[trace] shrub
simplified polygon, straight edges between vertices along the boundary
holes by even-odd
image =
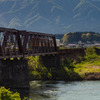
[[[85,57],[86,60],[92,60],[98,58],[100,56],[97,55],[95,47],[88,47],[85,51],[86,56]]]
[[[85,51],[86,56],[95,55],[96,55],[96,51],[94,46],[90,47],[88,47]]]
[[[63,67],[67,67],[69,69],[73,69],[74,65],[73,64],[73,60],[70,60],[66,58],[63,62],[62,65]]]
[[[20,95],[20,94],[16,92],[17,93],[14,93],[10,91],[8,91],[10,90],[3,87],[1,87],[0,90],[0,100],[21,100]]]
[[[6,87],[1,87],[0,90],[0,100],[21,100],[20,94],[18,92],[14,93],[8,89],[4,88]],[[26,96],[23,100],[29,100]]]

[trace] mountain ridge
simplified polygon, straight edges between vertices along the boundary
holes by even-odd
[[[19,0],[1,0],[0,3],[0,25],[1,27],[14,28],[33,31],[49,33],[61,33],[63,34],[68,32],[85,31],[92,31],[99,32],[100,30],[100,24],[98,20],[99,20],[100,16],[100,7],[99,9],[100,0],[79,0],[75,1],[71,0],[62,0],[64,1],[58,0]]]

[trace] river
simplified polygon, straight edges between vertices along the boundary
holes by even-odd
[[[38,81],[34,81],[30,82],[30,90],[28,91],[29,93],[29,98],[32,100],[100,100],[100,81],[76,81],[72,82],[56,81],[58,82],[48,81],[44,82]],[[22,91],[23,93],[26,91]]]

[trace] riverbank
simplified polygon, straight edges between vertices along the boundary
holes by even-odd
[[[100,56],[97,51],[100,51],[100,49],[98,48],[92,47],[90,47],[86,49],[85,52],[84,56],[82,55],[83,56],[78,55],[75,57],[66,57],[66,59],[65,59],[61,62],[61,66],[57,68],[52,67],[48,68],[42,65],[41,61],[39,56],[34,57],[30,57],[26,58],[28,59],[29,70],[29,74],[30,80],[62,80],[67,81],[84,80],[99,80],[100,78]],[[77,62],[76,60],[77,58]],[[74,58],[76,59],[73,59]]]
[[[83,80],[100,80],[100,66],[93,65],[89,64],[87,64],[87,65],[74,68],[74,71],[80,75],[78,76],[81,76]]]

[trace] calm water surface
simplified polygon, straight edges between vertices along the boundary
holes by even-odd
[[[61,81],[55,82],[43,82],[37,81],[33,81],[29,84],[31,84],[31,87],[29,91],[29,98],[32,100],[100,100],[100,81],[84,81],[78,82],[80,81],[76,82],[78,81],[74,82],[65,82]]]

